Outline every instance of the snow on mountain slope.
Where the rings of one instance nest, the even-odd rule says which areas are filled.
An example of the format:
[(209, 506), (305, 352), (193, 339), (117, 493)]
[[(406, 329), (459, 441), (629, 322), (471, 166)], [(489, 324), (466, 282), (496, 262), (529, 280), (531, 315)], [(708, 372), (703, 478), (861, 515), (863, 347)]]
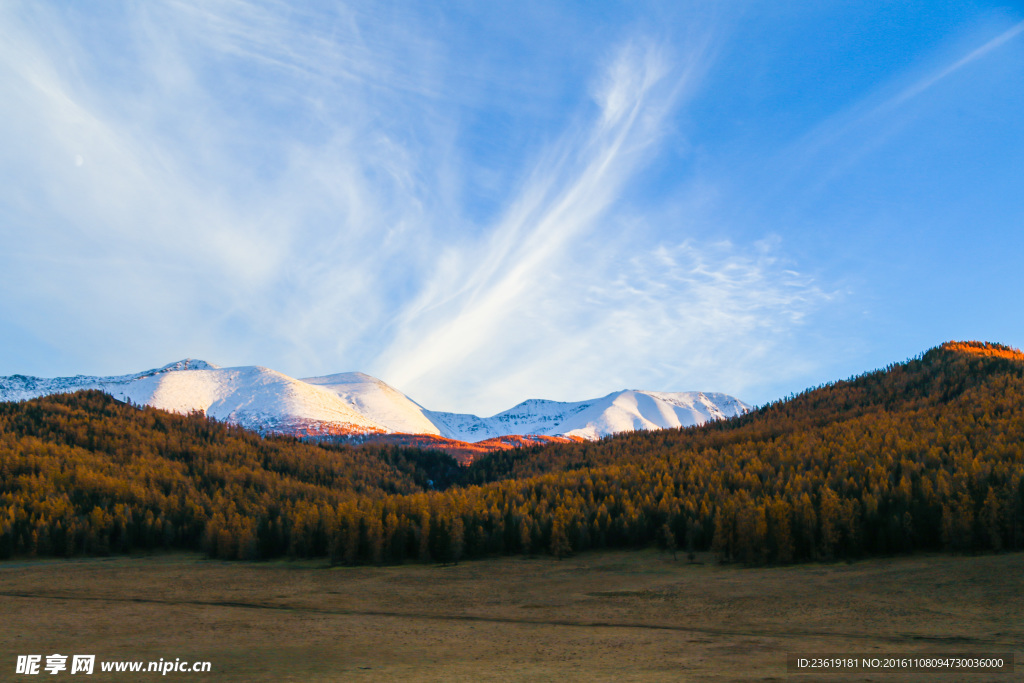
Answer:
[(42, 395), (97, 388), (119, 399), (180, 413), (200, 411), (211, 417), (261, 432), (278, 432), (301, 435), (387, 432), (386, 428), (357, 412), (342, 398), (328, 390), (259, 366), (224, 368), (189, 359), (152, 371), (116, 377), (85, 377), (59, 378), (51, 380), (18, 376), (0, 378), (0, 400), (20, 400)]
[(393, 432), (411, 434), (422, 434), (441, 435), (440, 429), (427, 417), (425, 409), (407, 396), (378, 379), (360, 372), (351, 372), (303, 379), (304, 382), (321, 387), (337, 395), (356, 411)]
[(562, 436), (595, 439), (623, 431), (691, 426), (748, 412), (749, 406), (728, 395), (716, 393), (620, 391), (589, 401), (566, 402), (532, 399), (491, 417), (430, 411), (380, 380), (356, 371), (300, 380), (260, 366), (224, 368), (188, 358), (154, 370), (122, 376), (44, 379), (19, 375), (0, 378), (0, 401), (22, 400), (48, 394), (92, 388), (102, 390), (119, 399), (181, 413), (194, 411), (264, 433), (279, 432), (302, 436), (312, 435), (401, 433), (431, 435), (468, 442), (518, 435)]
[(279, 432), (301, 435), (388, 431), (385, 427), (359, 413), (335, 393), (260, 366), (178, 372), (137, 380), (113, 396), (183, 414), (198, 409), (211, 417), (261, 432)]
[(185, 370), (199, 370), (218, 369), (218, 366), (194, 359), (185, 359), (159, 368), (122, 376), (87, 376), (81, 375), (53, 379), (19, 375), (0, 377), (0, 401), (17, 401), (57, 393), (73, 392), (82, 389), (98, 389), (113, 394), (118, 386), (125, 385), (144, 378)]
[(615, 433), (643, 429), (654, 429), (698, 425), (708, 421), (741, 415), (749, 410), (749, 406), (730, 396), (718, 393), (686, 392), (675, 393), (631, 391), (627, 390), (613, 393), (601, 398), (578, 402), (562, 402), (532, 399), (519, 404), (513, 408), (489, 418), (482, 418), (472, 415), (426, 411), (427, 416), (440, 428), (442, 436), (465, 441), (474, 441), (515, 434), (561, 435), (595, 439)]

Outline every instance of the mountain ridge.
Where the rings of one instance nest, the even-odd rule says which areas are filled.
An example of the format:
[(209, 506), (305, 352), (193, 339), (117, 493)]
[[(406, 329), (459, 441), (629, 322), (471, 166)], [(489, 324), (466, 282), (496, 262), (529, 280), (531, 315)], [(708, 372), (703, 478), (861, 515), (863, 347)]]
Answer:
[(358, 371), (298, 379), (262, 366), (223, 367), (189, 358), (143, 372), (104, 377), (79, 375), (52, 379), (15, 375), (0, 378), (0, 401), (14, 401), (86, 389), (97, 389), (123, 400), (181, 413), (198, 412), (263, 433), (281, 433), (296, 436), (329, 436), (369, 434), (415, 434), (471, 443), (516, 436), (566, 437), (593, 440), (625, 431), (671, 428), (695, 425), (748, 413), (750, 406), (729, 395), (712, 392), (653, 392), (621, 390), (602, 397), (575, 402), (529, 399), (490, 417), (430, 410), (381, 380)]
[(375, 443), (372, 434), (358, 448), (261, 435), (198, 414), (178, 415), (145, 406), (132, 408), (99, 391), (68, 393), (22, 402), (0, 402), (0, 491), (8, 511), (0, 517), (0, 557), (102, 555), (163, 547), (202, 551), (214, 558), (328, 557), (333, 564), (452, 562), (464, 557), (547, 553), (559, 557), (592, 549), (660, 546), (666, 550), (712, 551), (722, 560), (752, 565), (862, 558), (916, 552), (1013, 552), (1024, 549), (1024, 353), (1005, 347), (975, 343), (965, 349), (940, 346), (908, 360), (791, 395), (737, 418), (681, 429), (624, 433), (604, 440), (541, 443), (491, 452), (465, 467), (419, 443)]

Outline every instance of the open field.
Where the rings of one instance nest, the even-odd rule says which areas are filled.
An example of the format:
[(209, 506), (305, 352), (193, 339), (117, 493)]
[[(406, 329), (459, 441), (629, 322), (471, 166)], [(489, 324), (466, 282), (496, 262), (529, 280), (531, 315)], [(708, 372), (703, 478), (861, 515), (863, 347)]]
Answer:
[[(787, 652), (880, 654), (1016, 652), (1018, 673), (989, 675), (869, 674), (794, 676), (795, 680), (866, 681), (1024, 680), (1024, 554), (967, 557), (922, 556), (838, 564), (749, 569), (708, 563), (691, 564), (651, 551), (587, 553), (567, 560), (500, 558), (456, 565), (332, 568), (314, 562), (222, 563), (187, 555), (76, 560), (14, 561), (0, 564), (0, 680), (42, 680), (41, 676), (14, 676), (16, 654), (96, 654), (98, 660), (210, 660), (212, 674), (168, 674), (166, 680), (252, 681), (523, 680), (699, 680), (785, 680)], [(85, 680), (132, 681), (132, 674), (97, 674)], [(160, 674), (137, 674), (137, 680), (157, 680)], [(66, 673), (46, 680), (77, 680)]]

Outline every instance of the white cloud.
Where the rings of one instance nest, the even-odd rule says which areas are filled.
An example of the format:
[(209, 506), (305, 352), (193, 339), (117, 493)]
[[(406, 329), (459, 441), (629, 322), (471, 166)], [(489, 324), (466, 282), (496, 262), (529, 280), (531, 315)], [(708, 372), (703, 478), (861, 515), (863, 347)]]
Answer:
[[(924, 94), (940, 89), (943, 82), (1017, 38), (1024, 32), (1024, 20), (1013, 24), (996, 35), (950, 59), (947, 52), (944, 60), (932, 54), (926, 61), (928, 66), (908, 65), (898, 75), (874, 88), (859, 100), (826, 118), (790, 147), (782, 151), (775, 165), (781, 169), (775, 179), (776, 191), (790, 196), (793, 192), (792, 186), (797, 183), (807, 195), (816, 195), (920, 122), (921, 117), (944, 107), (931, 104), (918, 108), (913, 106)], [(963, 93), (950, 88), (946, 96), (962, 99)], [(813, 178), (809, 179), (804, 175), (811, 167)]]
[[(170, 0), (117, 8), (120, 47), (78, 26), (65, 8), (31, 4), (0, 7), (0, 101), (5, 103), (0, 183), (5, 248), (0, 263), (6, 321), (60, 346), (69, 366), (8, 369), (9, 373), (126, 372), (193, 355), (221, 364), (260, 363), (297, 375), (353, 370), (373, 372), (431, 407), (485, 412), (529, 396), (576, 399), (620, 388), (742, 390), (745, 374), (826, 298), (811, 281), (789, 271), (778, 245), (751, 247), (687, 240), (686, 215), (674, 216), (679, 230), (651, 230), (627, 217), (623, 204), (675, 125), (673, 118), (693, 94), (708, 63), (709, 41), (671, 48), (637, 33), (610, 51), (589, 88), (590, 104), (558, 111), (563, 133), (539, 132), (526, 149), (503, 152), (514, 168), (495, 168), (464, 145), (464, 127), (494, 89), (512, 83), (501, 102), (529, 101), (510, 118), (534, 109), (529, 76), (538, 65), (503, 65), (504, 71), (474, 70), (415, 16), (381, 16), (371, 4), (307, 10), (272, 2)], [(497, 209), (493, 221), (466, 207), (480, 174)]]
[(583, 239), (600, 227), (599, 222), (640, 163), (652, 154), (651, 146), (658, 138), (661, 119), (644, 114), (669, 111), (665, 98), (673, 95), (676, 90), (664, 82), (666, 66), (654, 51), (630, 45), (619, 53), (597, 93), (598, 119), (585, 134), (568, 133), (558, 146), (546, 154), (500, 220), (480, 244), (461, 249), (450, 249), (442, 258), (433, 280), (400, 316), (396, 338), (379, 361), (387, 378), (401, 386), (420, 385), (420, 379), (473, 371), (464, 367), (463, 359), (474, 352), (492, 352), (502, 321), (538, 296), (550, 294), (537, 291), (546, 270), (558, 267), (571, 253), (573, 242)]
[[(2, 18), (4, 38), (0, 47), (0, 85), (6, 102), (2, 202), (8, 210), (5, 289), (44, 290), (51, 315), (82, 329), (80, 355), (101, 366), (124, 358), (124, 350), (109, 349), (110, 329), (135, 328), (118, 338), (138, 356), (177, 352), (218, 354), (210, 360), (273, 363), (260, 353), (310, 366), (309, 356), (338, 355), (357, 344), (366, 327), (387, 318), (392, 275), (379, 263), (400, 263), (395, 270), (416, 272), (420, 236), (407, 234), (422, 218), (424, 189), (416, 175), (423, 165), (376, 116), (378, 109), (402, 116), (401, 96), (372, 102), (368, 91), (396, 84), (357, 40), (333, 43), (281, 20), (283, 8), (239, 2), (199, 5), (170, 1), (129, 10), (132, 65), (110, 80), (91, 36), (75, 34), (60, 11), (40, 5), (9, 10)], [(265, 119), (295, 115), (300, 125)], [(6, 314), (39, 325), (16, 311), (12, 302)], [(356, 32), (358, 26), (330, 27), (331, 32)], [(238, 58), (246, 64), (224, 65), (224, 58)], [(46, 37), (32, 29), (47, 25)]]
[(988, 54), (1024, 32), (1024, 21), (1021, 21), (961, 57), (914, 83), (878, 107), (872, 114), (876, 114), (898, 106), (919, 95), (966, 66)]
[[(651, 388), (683, 390), (699, 379), (709, 391), (724, 382), (741, 389), (747, 385), (739, 379), (765, 357), (773, 344), (827, 297), (811, 283), (778, 265), (774, 247), (763, 243), (751, 255), (725, 244), (646, 245), (642, 233), (633, 241), (614, 208), (644, 165), (658, 155), (666, 119), (693, 81), (672, 80), (673, 74), (695, 79), (699, 69), (670, 64), (657, 48), (634, 42), (619, 51), (594, 94), (599, 110), (586, 133), (568, 132), (557, 148), (544, 157), (485, 241), (472, 247), (449, 249), (441, 258), (432, 282), (400, 315), (396, 337), (374, 367), (386, 379), (431, 406), (494, 412), (533, 395), (569, 400), (648, 382)], [(701, 367), (721, 368), (724, 351), (731, 369), (708, 374)], [(695, 52), (689, 58), (698, 64), (703, 54)]]

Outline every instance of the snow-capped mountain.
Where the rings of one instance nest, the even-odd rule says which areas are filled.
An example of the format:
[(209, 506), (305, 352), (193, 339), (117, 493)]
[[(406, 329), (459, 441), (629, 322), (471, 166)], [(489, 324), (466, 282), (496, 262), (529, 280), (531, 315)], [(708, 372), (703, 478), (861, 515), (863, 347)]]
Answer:
[(587, 439), (597, 439), (617, 432), (699, 425), (708, 421), (741, 415), (749, 410), (749, 406), (728, 395), (717, 393), (688, 392), (670, 393), (627, 390), (612, 393), (604, 397), (580, 402), (561, 402), (533, 399), (521, 403), (509, 410), (486, 419), (463, 414), (428, 412), (432, 421), (440, 427), (442, 436), (465, 441), (473, 441), (514, 434), (580, 437)]
[(92, 388), (102, 390), (119, 399), (181, 413), (200, 411), (214, 418), (259, 431), (306, 435), (389, 433), (424, 434), (470, 442), (515, 435), (567, 436), (594, 439), (624, 431), (688, 426), (744, 414), (750, 407), (730, 396), (721, 393), (619, 391), (600, 398), (575, 403), (532, 399), (489, 418), (428, 410), (404, 394), (376, 378), (358, 372), (299, 379), (259, 366), (224, 368), (188, 358), (154, 370), (116, 377), (77, 377), (48, 379), (18, 375), (0, 378), (0, 401), (22, 400), (43, 395)]
[(259, 366), (223, 368), (200, 361), (189, 359), (154, 370), (116, 377), (79, 377), (47, 379), (17, 375), (0, 379), (0, 400), (20, 400), (48, 394), (90, 389), (99, 389), (119, 399), (179, 413), (201, 411), (211, 417), (264, 433), (273, 432), (301, 435), (367, 433), (382, 433), (390, 430), (361, 414), (334, 392)]
[(71, 392), (83, 389), (99, 389), (115, 395), (116, 387), (125, 386), (137, 380), (182, 370), (197, 370), (220, 369), (216, 366), (196, 359), (185, 359), (159, 368), (127, 375), (102, 377), (77, 375), (77, 376), (51, 379), (20, 375), (0, 377), (0, 401), (16, 401), (56, 393)]

